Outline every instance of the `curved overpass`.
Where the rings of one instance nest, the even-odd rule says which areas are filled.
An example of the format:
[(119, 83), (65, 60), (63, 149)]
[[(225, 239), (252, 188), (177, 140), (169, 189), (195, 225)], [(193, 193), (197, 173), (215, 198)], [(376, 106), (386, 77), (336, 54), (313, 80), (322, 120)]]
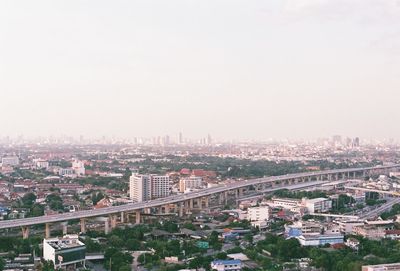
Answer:
[[(93, 210), (88, 210), (45, 216), (20, 219), (0, 221), (0, 229), (23, 227), (34, 225), (67, 221), (85, 218), (105, 216), (119, 213), (137, 211), (146, 208), (158, 207), (170, 204), (183, 202), (194, 199), (215, 195), (256, 185), (268, 185), (272, 186), (286, 182), (290, 183), (304, 182), (326, 178), (330, 179), (331, 177), (340, 175), (350, 177), (350, 173), (354, 176), (361, 173), (364, 176), (371, 172), (386, 171), (395, 169), (400, 167), (400, 163), (395, 165), (358, 168), (352, 168), (300, 173), (291, 174), (261, 178), (239, 181), (233, 183), (205, 189), (200, 191), (166, 197), (149, 201), (116, 206)], [(282, 185), (282, 190), (286, 187)]]

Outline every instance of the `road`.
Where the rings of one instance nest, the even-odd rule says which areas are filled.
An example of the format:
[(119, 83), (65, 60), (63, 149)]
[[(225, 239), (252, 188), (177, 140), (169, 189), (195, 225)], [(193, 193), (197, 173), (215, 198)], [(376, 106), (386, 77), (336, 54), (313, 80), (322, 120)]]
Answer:
[(386, 203), (383, 204), (378, 207), (360, 215), (360, 218), (363, 219), (373, 218), (380, 215), (382, 213), (391, 209), (394, 204), (400, 203), (400, 198), (388, 198)]
[(285, 186), (280, 186), (260, 191), (256, 193), (237, 199), (237, 201), (241, 201), (257, 199), (263, 197), (264, 197), (265, 192), (266, 193), (272, 192), (284, 189), (293, 190), (298, 190), (311, 187), (318, 186), (325, 184), (329, 184), (331, 182), (325, 181), (311, 181), (313, 182), (302, 183), (293, 185)]
[(388, 166), (382, 166), (359, 168), (352, 168), (300, 173), (291, 174), (254, 179), (239, 181), (234, 183), (223, 185), (181, 195), (176, 195), (144, 202), (135, 203), (118, 206), (114, 206), (95, 210), (87, 210), (53, 215), (21, 219), (0, 221), (0, 229), (4, 229), (34, 225), (49, 223), (61, 222), (75, 219), (105, 216), (122, 212), (127, 212), (166, 205), (167, 204), (179, 203), (187, 200), (199, 198), (217, 194), (219, 193), (264, 183), (273, 183), (277, 181), (283, 182), (282, 181), (326, 175), (348, 173), (358, 173), (370, 170), (382, 170), (386, 169), (399, 168), (400, 165), (392, 165)]

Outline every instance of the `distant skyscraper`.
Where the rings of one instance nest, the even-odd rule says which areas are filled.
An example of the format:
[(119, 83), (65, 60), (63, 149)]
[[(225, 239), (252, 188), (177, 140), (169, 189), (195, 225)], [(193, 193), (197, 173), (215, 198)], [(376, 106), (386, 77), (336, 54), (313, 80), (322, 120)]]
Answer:
[(166, 136), (162, 138), (162, 145), (164, 145), (165, 146), (170, 144), (170, 138), (167, 134)]
[(359, 137), (355, 137), (357, 138), (354, 138), (353, 142), (353, 146), (355, 147), (359, 147), (360, 145), (360, 141)]
[(352, 147), (353, 143), (352, 139), (347, 137), (346, 140), (346, 147)]
[(184, 143), (183, 140), (183, 136), (181, 132), (179, 134), (178, 142), (179, 144), (183, 144)]
[(211, 145), (212, 143), (212, 138), (210, 134), (208, 134), (207, 139), (207, 143), (206, 141), (207, 145)]
[(334, 144), (341, 144), (342, 142), (342, 137), (339, 135), (334, 135), (332, 139)]

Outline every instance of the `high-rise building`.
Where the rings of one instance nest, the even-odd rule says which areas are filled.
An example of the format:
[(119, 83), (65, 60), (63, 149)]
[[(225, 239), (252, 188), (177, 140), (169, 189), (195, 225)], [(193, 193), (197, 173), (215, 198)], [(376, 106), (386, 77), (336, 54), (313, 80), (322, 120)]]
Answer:
[(208, 134), (206, 142), (207, 145), (211, 145), (212, 143), (212, 138), (210, 134)]
[(151, 187), (151, 199), (153, 199), (165, 197), (169, 195), (170, 191), (169, 176), (164, 176), (150, 175)]
[(150, 190), (151, 190), (149, 186), (150, 185), (149, 176), (147, 175), (141, 175), (135, 174), (130, 177), (130, 198), (135, 201), (138, 202), (149, 200), (151, 196)]
[(332, 138), (332, 140), (335, 145), (339, 145), (342, 144), (342, 137), (339, 135), (334, 135)]
[(353, 143), (353, 147), (359, 147), (360, 145), (360, 141), (359, 137), (355, 137), (357, 138), (354, 138)]
[(184, 143), (183, 140), (183, 136), (181, 132), (179, 134), (178, 142), (179, 144), (183, 144)]
[(145, 175), (133, 174), (130, 178), (130, 198), (136, 202), (140, 202), (149, 200), (168, 196), (170, 192), (169, 176), (149, 175)]

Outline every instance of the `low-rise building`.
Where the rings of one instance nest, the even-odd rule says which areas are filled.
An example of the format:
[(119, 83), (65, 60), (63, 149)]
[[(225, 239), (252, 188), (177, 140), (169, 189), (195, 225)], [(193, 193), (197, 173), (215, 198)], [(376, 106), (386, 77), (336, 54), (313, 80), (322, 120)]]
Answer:
[(364, 222), (360, 220), (345, 220), (341, 221), (334, 221), (339, 225), (340, 231), (340, 232), (345, 234), (349, 234), (353, 233), (353, 228), (357, 226), (363, 226), (364, 224)]
[(212, 262), (211, 263), (211, 268), (212, 270), (223, 271), (240, 271), (242, 268), (242, 262), (239, 260), (217, 260)]
[(192, 177), (187, 178), (183, 178), (179, 180), (179, 191), (183, 193), (186, 191), (190, 191), (190, 190), (203, 188), (203, 181), (202, 177), (190, 176)]
[(365, 237), (366, 238), (374, 240), (378, 240), (387, 237), (386, 233), (394, 229), (394, 222), (391, 220), (377, 220), (375, 221), (366, 221), (365, 220), (364, 225), (353, 227), (353, 234)]
[(297, 237), (303, 235), (317, 235), (321, 234), (322, 228), (321, 224), (314, 221), (300, 221), (296, 222), (291, 225), (286, 224), (285, 227), (285, 235), (289, 237)]
[(298, 237), (296, 237), (299, 241), (302, 246), (322, 246), (327, 244), (332, 245), (339, 244), (343, 244), (344, 242), (344, 236), (339, 234), (335, 234), (337, 235), (302, 235)]
[(299, 206), (301, 202), (302, 201), (298, 199), (286, 198), (273, 198), (271, 204), (275, 207), (281, 207), (285, 209), (289, 209), (295, 208)]
[(84, 265), (86, 254), (86, 249), (85, 244), (78, 240), (78, 235), (67, 235), (62, 238), (43, 239), (43, 258), (47, 261), (52, 261), (56, 267), (62, 268), (69, 266), (76, 266), (76, 264), (80, 263)]
[(35, 161), (35, 165), (36, 169), (41, 169), (48, 170), (49, 168), (49, 162), (45, 160), (38, 159), (36, 160)]
[(314, 199), (303, 199), (302, 201), (302, 205), (304, 205), (309, 213), (322, 213), (327, 212), (332, 209), (332, 200), (325, 198), (316, 198)]
[(19, 165), (19, 158), (16, 156), (11, 156), (7, 157), (3, 157), (2, 160), (2, 166), (15, 166)]
[(362, 266), (362, 271), (390, 271), (388, 270), (396, 271), (400, 270), (400, 263), (393, 263), (389, 264), (384, 264), (374, 265)]
[(351, 237), (347, 239), (345, 243), (346, 246), (354, 250), (358, 250), (359, 248), (360, 242), (356, 239)]

